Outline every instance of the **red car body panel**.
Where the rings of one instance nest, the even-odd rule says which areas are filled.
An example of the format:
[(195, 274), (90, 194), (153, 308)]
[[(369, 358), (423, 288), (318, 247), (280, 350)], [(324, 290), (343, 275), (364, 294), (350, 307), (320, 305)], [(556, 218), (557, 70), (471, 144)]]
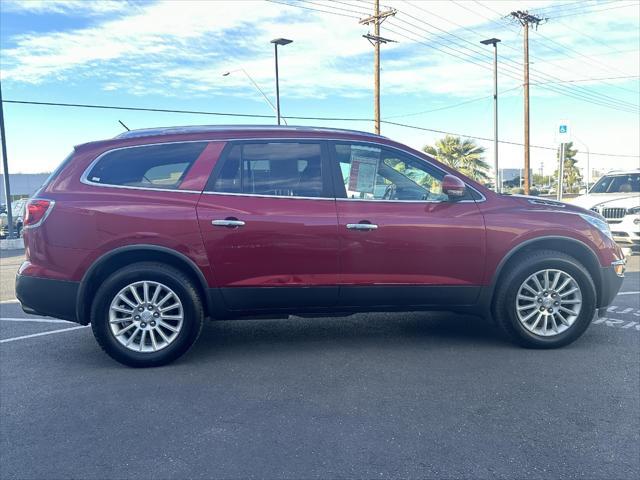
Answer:
[[(338, 239), (336, 233), (336, 209), (334, 200), (326, 199), (311, 200), (305, 199), (275, 198), (217, 194), (202, 194), (197, 211), (204, 244), (211, 263), (215, 266), (216, 286), (224, 287), (263, 286), (271, 287), (284, 286), (310, 286), (335, 285), (338, 280)], [(241, 228), (217, 227), (212, 225), (212, 220), (230, 218), (245, 221), (247, 225)]]
[[(483, 218), (475, 202), (447, 203), (365, 201), (338, 200), (338, 234), (340, 241), (340, 257), (341, 263), (340, 284), (353, 285), (388, 284), (423, 285), (481, 285), (484, 277), (484, 259), (486, 247), (485, 231)], [(378, 229), (371, 231), (348, 230), (345, 225), (361, 222), (376, 224)]]

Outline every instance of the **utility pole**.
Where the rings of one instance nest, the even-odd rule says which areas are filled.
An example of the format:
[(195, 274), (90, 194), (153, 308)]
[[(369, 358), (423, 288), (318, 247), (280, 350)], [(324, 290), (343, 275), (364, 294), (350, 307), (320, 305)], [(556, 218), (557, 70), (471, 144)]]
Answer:
[(510, 14), (514, 18), (521, 24), (524, 30), (524, 87), (524, 155), (524, 191), (525, 195), (529, 195), (530, 191), (530, 126), (529, 121), (530, 117), (529, 112), (529, 45), (528, 36), (530, 23), (536, 26), (547, 19), (540, 18), (525, 11), (515, 11)]
[(8, 238), (10, 239), (14, 237), (13, 226), (13, 219), (11, 201), (10, 185), (8, 165), (6, 145), (6, 138), (2, 96), (1, 83), (0, 85), (0, 124), (1, 146), (3, 164), (5, 196), (6, 198), (7, 218), (8, 226)]
[(374, 28), (374, 34), (363, 35), (374, 47), (374, 129), (376, 134), (380, 135), (380, 43), (395, 42), (392, 40), (380, 37), (380, 24), (387, 18), (396, 14), (397, 10), (393, 9), (380, 13), (380, 9), (379, 0), (374, 0), (374, 14), (366, 18), (362, 19), (359, 23), (363, 25), (368, 25), (373, 24)]
[(496, 38), (492, 38), (479, 42), (485, 45), (493, 45), (494, 49), (494, 67), (493, 71), (494, 89), (494, 158), (495, 180), (495, 191), (500, 193), (501, 189), (500, 186), (498, 156), (498, 113), (497, 66), (497, 45), (501, 40)]

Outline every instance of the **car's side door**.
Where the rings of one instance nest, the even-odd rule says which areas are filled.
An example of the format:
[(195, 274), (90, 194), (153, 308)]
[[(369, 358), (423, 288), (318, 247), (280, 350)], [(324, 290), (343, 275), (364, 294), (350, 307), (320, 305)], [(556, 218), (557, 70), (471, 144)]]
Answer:
[(400, 307), (437, 305), (472, 304), (479, 293), (484, 271), (485, 237), (484, 219), (474, 199), (482, 196), (468, 188), (465, 198), (451, 199), (442, 192), (442, 181), (447, 172), (421, 158), (395, 148), (369, 143), (347, 142), (333, 142), (330, 147), (333, 160), (336, 189), (340, 248), (340, 306), (396, 306)]
[(197, 207), (199, 223), (207, 254), (213, 269), (215, 280), (229, 309), (248, 311), (329, 307), (337, 302), (338, 258), (337, 217), (326, 142), (299, 140), (230, 141), (222, 153)]

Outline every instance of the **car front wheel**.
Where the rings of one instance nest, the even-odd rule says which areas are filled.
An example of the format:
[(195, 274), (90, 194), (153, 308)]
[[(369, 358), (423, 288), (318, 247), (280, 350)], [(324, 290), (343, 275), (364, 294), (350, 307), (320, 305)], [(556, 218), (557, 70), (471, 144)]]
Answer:
[(508, 336), (521, 345), (532, 348), (554, 348), (566, 345), (574, 341), (584, 333), (593, 318), (596, 308), (596, 293), (593, 281), (588, 271), (575, 258), (560, 252), (546, 250), (531, 252), (512, 263), (496, 288), (497, 293), (494, 308), (494, 313), (497, 323)]

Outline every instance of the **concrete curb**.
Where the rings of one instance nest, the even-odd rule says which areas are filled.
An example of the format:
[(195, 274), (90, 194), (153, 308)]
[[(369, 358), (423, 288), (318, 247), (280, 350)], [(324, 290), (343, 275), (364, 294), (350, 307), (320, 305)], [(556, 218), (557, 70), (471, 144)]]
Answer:
[(4, 239), (0, 240), (0, 250), (5, 250), (24, 249), (24, 243), (22, 238), (18, 238), (14, 239)]

